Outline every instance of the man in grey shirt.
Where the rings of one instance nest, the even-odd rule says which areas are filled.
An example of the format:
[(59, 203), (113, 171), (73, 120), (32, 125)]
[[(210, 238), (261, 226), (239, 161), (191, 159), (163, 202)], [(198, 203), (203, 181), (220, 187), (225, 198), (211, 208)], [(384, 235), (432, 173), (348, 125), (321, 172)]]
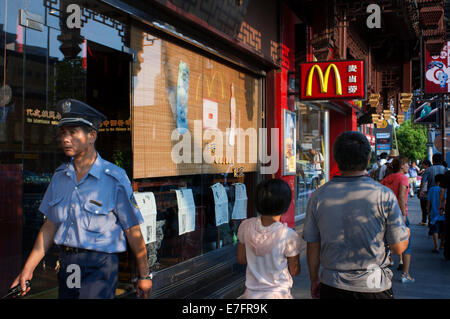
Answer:
[[(419, 191), (419, 196), (422, 197), (426, 197), (426, 193), (425, 192), (435, 185), (435, 176), (439, 174), (444, 174), (447, 170), (442, 164), (442, 155), (438, 153), (434, 154), (433, 153), (432, 159), (433, 165), (427, 168), (424, 173), (421, 180), (421, 183)], [(426, 223), (422, 222), (421, 224), (423, 225)]]
[[(303, 233), (303, 237), (307, 243), (307, 259), (311, 283), (311, 294), (313, 298), (320, 298), (380, 299), (393, 298), (391, 281), (393, 274), (388, 267), (389, 263), (387, 244), (392, 253), (401, 254), (407, 247), (409, 239), (409, 231), (404, 222), (395, 194), (388, 188), (368, 177), (366, 169), (369, 163), (371, 149), (366, 137), (359, 132), (345, 132), (338, 137), (333, 147), (333, 154), (342, 176), (333, 177), (330, 181), (313, 193), (308, 203)], [(319, 267), (323, 267), (319, 278)]]

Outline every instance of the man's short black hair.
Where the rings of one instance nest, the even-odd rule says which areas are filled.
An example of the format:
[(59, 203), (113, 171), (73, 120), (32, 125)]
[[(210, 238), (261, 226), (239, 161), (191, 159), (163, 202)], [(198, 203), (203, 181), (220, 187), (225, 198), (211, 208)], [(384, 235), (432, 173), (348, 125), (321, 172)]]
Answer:
[(438, 165), (442, 163), (442, 155), (439, 153), (435, 153), (437, 154), (433, 154), (432, 159), (433, 165)]
[(384, 152), (380, 154), (380, 159), (387, 159), (388, 155), (386, 152)]
[(280, 179), (271, 179), (263, 181), (257, 185), (256, 190), (256, 208), (258, 212), (262, 215), (266, 215), (275, 216), (284, 214), (288, 209), (291, 203), (292, 197), (292, 193), (291, 189), (288, 184), (284, 181)]
[(368, 163), (371, 153), (371, 147), (365, 135), (357, 131), (351, 131), (349, 132), (345, 132), (338, 136), (333, 146), (333, 155), (340, 171), (361, 171), (367, 169)]
[(435, 177), (435, 184), (438, 184), (439, 183), (440, 185), (445, 177), (445, 175), (443, 174), (437, 174)]
[(79, 127), (83, 130), (85, 134), (87, 134), (93, 131), (97, 131), (95, 129), (89, 126), (85, 125), (78, 125), (78, 127)]

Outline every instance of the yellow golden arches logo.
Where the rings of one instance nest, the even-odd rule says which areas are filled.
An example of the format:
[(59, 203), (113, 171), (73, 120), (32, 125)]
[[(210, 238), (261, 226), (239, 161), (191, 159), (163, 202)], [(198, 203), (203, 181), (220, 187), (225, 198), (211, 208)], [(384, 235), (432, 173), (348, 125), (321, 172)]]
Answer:
[[(217, 80), (216, 84), (220, 82), (221, 94), (222, 100), (225, 96), (224, 91), (224, 82), (223, 75), (221, 72), (215, 71), (211, 79), (209, 80), (207, 75), (204, 75), (203, 78), (206, 81), (207, 95), (208, 98), (211, 98), (212, 90), (212, 86), (216, 80), (217, 78)], [(196, 86), (196, 101), (198, 101), (199, 93), (201, 86), (202, 75), (199, 75)]]
[(334, 70), (336, 86), (336, 95), (342, 95), (342, 87), (340, 75), (339, 71), (336, 65), (332, 64), (328, 65), (325, 71), (325, 77), (321, 69), (316, 63), (310, 70), (308, 75), (306, 91), (306, 96), (312, 96), (312, 81), (315, 71), (317, 71), (319, 78), (320, 85), (320, 89), (322, 93), (327, 93), (328, 87), (328, 82), (331, 68)]
[(386, 120), (382, 120), (381, 124), (379, 124), (381, 125), (377, 127), (379, 128), (386, 128), (388, 126), (388, 122)]

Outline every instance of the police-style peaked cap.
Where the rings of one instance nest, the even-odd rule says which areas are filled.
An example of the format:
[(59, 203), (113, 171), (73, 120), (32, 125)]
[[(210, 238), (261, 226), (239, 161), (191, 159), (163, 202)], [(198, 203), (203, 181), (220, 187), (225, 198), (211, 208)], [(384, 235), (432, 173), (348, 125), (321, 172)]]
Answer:
[(58, 127), (65, 125), (74, 126), (83, 125), (88, 126), (96, 130), (98, 130), (102, 122), (107, 119), (105, 115), (86, 104), (80, 101), (70, 98), (66, 98), (68, 99), (63, 99), (58, 102), (56, 107), (57, 111), (61, 114), (61, 119), (59, 123), (58, 122)]

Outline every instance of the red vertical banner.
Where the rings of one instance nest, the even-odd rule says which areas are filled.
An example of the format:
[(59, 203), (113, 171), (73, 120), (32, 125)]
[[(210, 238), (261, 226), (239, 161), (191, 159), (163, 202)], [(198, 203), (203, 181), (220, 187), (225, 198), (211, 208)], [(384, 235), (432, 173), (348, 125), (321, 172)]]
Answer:
[[(20, 25), (19, 21), (19, 17), (17, 18), (16, 27), (16, 51), (20, 53), (23, 53), (24, 35), (23, 34), (24, 30), (22, 26)], [(4, 27), (6, 31), (6, 24)]]
[(87, 68), (87, 40), (85, 39), (83, 40), (82, 53), (82, 66), (83, 70), (86, 70)]
[(447, 42), (443, 47), (439, 55), (435, 56), (431, 56), (428, 50), (426, 48), (425, 61), (425, 94), (446, 93), (450, 92), (450, 85), (449, 50), (450, 42)]
[(277, 125), (276, 127), (280, 128), (279, 141), (279, 159), (280, 167), (276, 177), (285, 181), (291, 187), (292, 199), (291, 204), (286, 213), (282, 215), (281, 221), (288, 224), (289, 227), (295, 227), (295, 175), (287, 176), (283, 175), (283, 169), (282, 165), (284, 156), (283, 152), (284, 138), (283, 134), (284, 126), (283, 128), (284, 122), (283, 118), (285, 109), (289, 109), (288, 86), (288, 73), (294, 71), (295, 67), (295, 39), (294, 35), (295, 27), (295, 21), (293, 12), (284, 4), (282, 7), (282, 19), (283, 23), (282, 28), (282, 40), (281, 47), (282, 65), (281, 72), (277, 73), (277, 88), (278, 92), (276, 109)]

